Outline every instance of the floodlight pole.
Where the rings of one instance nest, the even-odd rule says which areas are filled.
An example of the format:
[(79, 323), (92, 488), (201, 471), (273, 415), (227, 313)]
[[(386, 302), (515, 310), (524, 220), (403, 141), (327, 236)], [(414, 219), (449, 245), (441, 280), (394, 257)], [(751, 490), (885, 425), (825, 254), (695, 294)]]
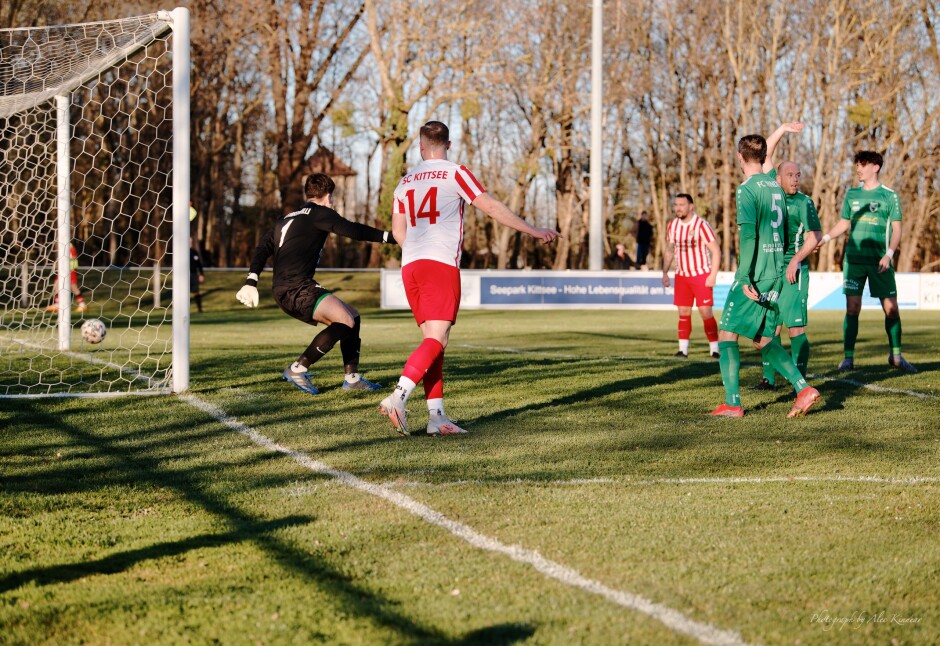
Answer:
[(173, 32), (173, 138), (172, 149), (173, 159), (172, 254), (173, 362), (173, 392), (181, 393), (189, 389), (189, 357), (190, 334), (189, 249), (190, 222), (189, 217), (190, 187), (190, 14), (188, 9), (180, 7), (169, 13)]
[(590, 180), (589, 260), (589, 270), (596, 271), (603, 269), (603, 233), (604, 229), (603, 212), (602, 145), (603, 72), (602, 13), (603, 0), (593, 0), (592, 19), (591, 110), (591, 144), (589, 176)]
[(56, 95), (57, 142), (57, 157), (56, 161), (57, 171), (57, 244), (56, 283), (58, 311), (58, 350), (63, 351), (70, 351), (71, 327), (70, 254), (71, 238), (70, 213), (70, 95)]

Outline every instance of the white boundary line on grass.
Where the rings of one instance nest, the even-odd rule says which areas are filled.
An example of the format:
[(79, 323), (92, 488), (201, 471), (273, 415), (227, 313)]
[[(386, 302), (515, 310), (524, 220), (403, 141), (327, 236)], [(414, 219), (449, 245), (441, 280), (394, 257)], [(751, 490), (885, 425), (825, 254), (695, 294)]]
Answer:
[(514, 545), (507, 545), (491, 537), (482, 534), (466, 524), (450, 519), (434, 509), (384, 485), (368, 482), (348, 472), (333, 468), (302, 453), (280, 445), (238, 420), (229, 416), (220, 408), (192, 394), (183, 394), (178, 397), (231, 429), (245, 436), (258, 446), (272, 452), (282, 454), (308, 470), (331, 477), (345, 485), (373, 496), (383, 499), (437, 527), (444, 529), (478, 549), (504, 554), (514, 561), (530, 565), (539, 572), (566, 585), (596, 594), (616, 604), (645, 614), (659, 621), (673, 631), (687, 635), (705, 644), (724, 645), (741, 645), (746, 643), (738, 632), (720, 629), (709, 624), (693, 620), (680, 612), (637, 595), (610, 588), (599, 582), (588, 578), (573, 569), (544, 557), (537, 551)]
[(872, 384), (868, 384), (851, 379), (836, 377), (829, 377), (825, 375), (817, 374), (812, 374), (809, 378), (818, 378), (827, 381), (840, 382), (873, 391), (894, 394), (901, 394), (923, 399), (940, 399), (937, 395), (906, 390), (889, 388)]
[(892, 478), (877, 476), (785, 476), (743, 477), (700, 477), (678, 478), (660, 478), (640, 480), (604, 478), (592, 478), (561, 480), (516, 479), (501, 481), (490, 481), (473, 479), (439, 482), (428, 482), (401, 480), (395, 481), (386, 481), (381, 485), (391, 488), (434, 488), (453, 487), (465, 485), (484, 486), (516, 486), (520, 485), (575, 486), (598, 484), (613, 484), (627, 486), (645, 486), (665, 484), (771, 484), (795, 482), (804, 483), (867, 483), (901, 485), (940, 484), (940, 477), (918, 476), (903, 478)]

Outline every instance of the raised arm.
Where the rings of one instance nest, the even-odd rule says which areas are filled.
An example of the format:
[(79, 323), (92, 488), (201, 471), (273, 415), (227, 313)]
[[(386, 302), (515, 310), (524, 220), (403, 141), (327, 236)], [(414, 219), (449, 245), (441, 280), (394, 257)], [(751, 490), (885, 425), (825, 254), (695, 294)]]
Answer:
[(481, 210), (499, 223), (521, 232), (539, 240), (544, 243), (548, 243), (556, 239), (559, 234), (556, 230), (547, 228), (534, 227), (511, 211), (505, 204), (486, 193), (482, 193), (472, 201), (472, 205)]
[(762, 172), (766, 173), (774, 168), (773, 158), (776, 147), (785, 133), (795, 133), (799, 132), (804, 128), (804, 124), (796, 122), (788, 122), (780, 125), (767, 139), (767, 155), (764, 163), (762, 167)]

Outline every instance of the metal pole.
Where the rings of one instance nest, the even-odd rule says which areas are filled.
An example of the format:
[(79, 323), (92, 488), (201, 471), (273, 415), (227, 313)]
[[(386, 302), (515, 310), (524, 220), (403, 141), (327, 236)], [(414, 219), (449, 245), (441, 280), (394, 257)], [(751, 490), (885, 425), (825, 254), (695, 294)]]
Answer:
[(590, 172), (589, 270), (596, 271), (603, 269), (603, 241), (604, 229), (603, 206), (602, 146), (603, 70), (603, 54), (602, 31), (603, 23), (602, 0), (594, 0), (592, 12), (592, 50), (591, 83), (591, 137)]
[(62, 351), (70, 351), (71, 325), (70, 257), (71, 234), (70, 217), (70, 113), (70, 96), (57, 95), (56, 100), (57, 127), (57, 268), (58, 318), (58, 348)]
[(190, 155), (190, 14), (188, 9), (179, 7), (171, 12), (173, 35), (173, 155), (172, 261), (173, 351), (173, 391), (178, 394), (189, 389), (190, 304), (189, 283), (189, 249)]

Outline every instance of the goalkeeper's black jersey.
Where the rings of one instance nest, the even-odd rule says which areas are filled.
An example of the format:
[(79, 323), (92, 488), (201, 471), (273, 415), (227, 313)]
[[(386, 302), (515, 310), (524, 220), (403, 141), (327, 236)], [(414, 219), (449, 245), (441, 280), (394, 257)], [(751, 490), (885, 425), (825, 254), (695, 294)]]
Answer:
[(373, 242), (383, 242), (384, 231), (345, 219), (332, 209), (308, 201), (303, 208), (279, 219), (272, 230), (267, 232), (253, 254), (248, 284), (255, 284), (268, 259), (273, 256), (273, 289), (275, 293), (286, 291), (310, 281), (316, 271), (325, 241), (330, 233), (357, 240)]

